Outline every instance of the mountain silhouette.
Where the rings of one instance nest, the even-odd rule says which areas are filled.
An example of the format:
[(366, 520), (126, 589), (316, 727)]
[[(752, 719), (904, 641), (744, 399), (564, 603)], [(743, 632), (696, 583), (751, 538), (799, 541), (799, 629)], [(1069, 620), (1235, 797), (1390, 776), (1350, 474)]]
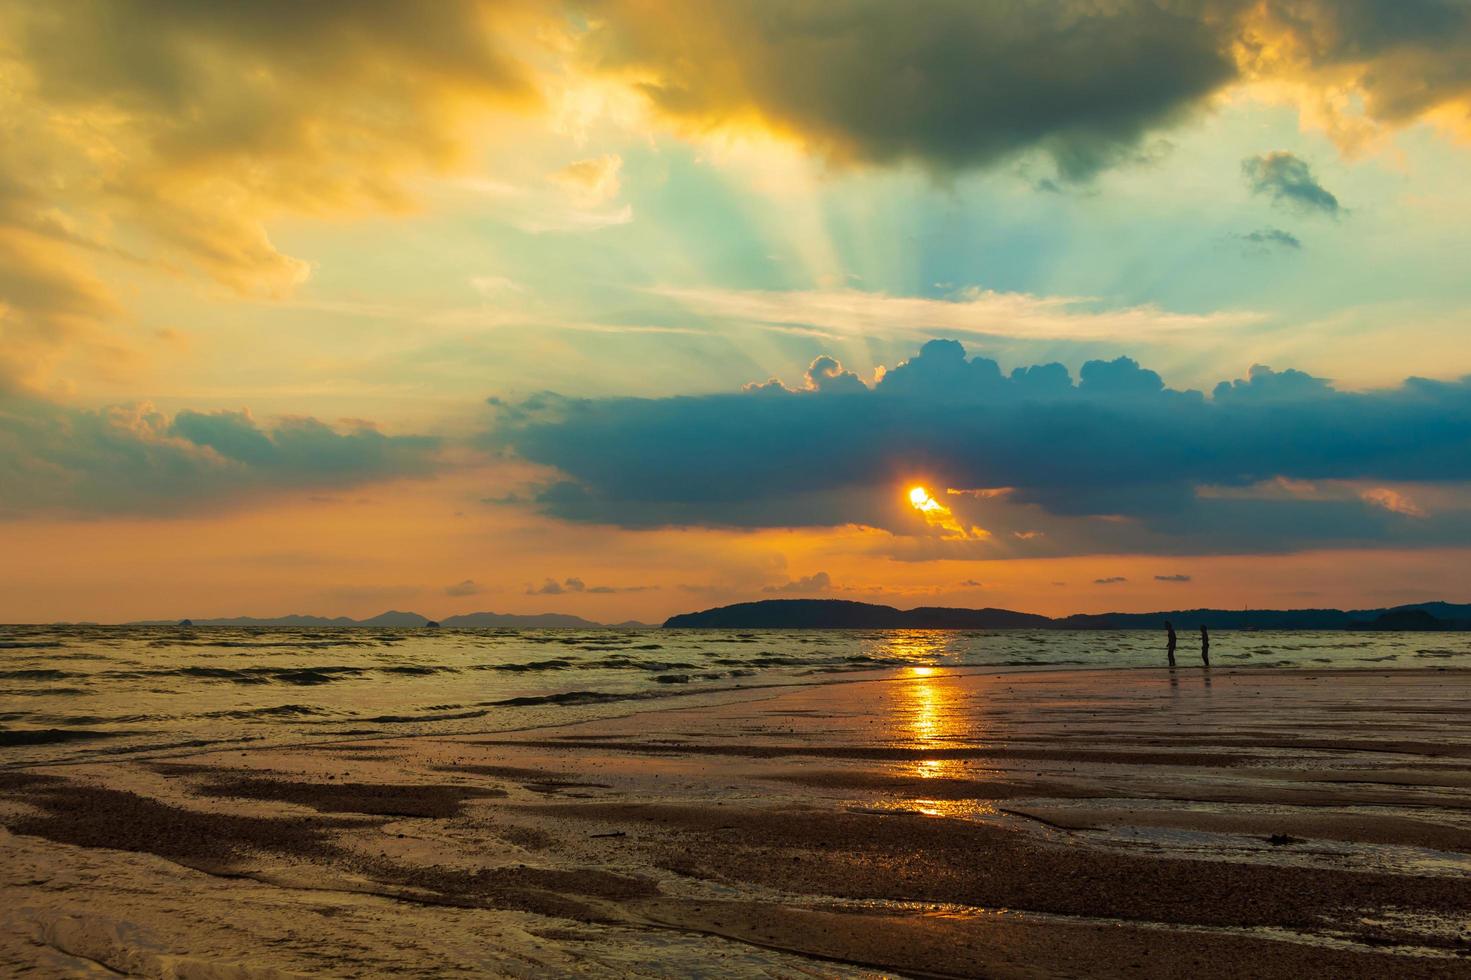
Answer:
[(1428, 602), (1384, 609), (1346, 611), (1337, 609), (1249, 610), (1202, 609), (1133, 613), (1076, 614), (1058, 618), (994, 608), (972, 609), (924, 606), (904, 611), (890, 606), (835, 599), (774, 599), (737, 604), (673, 616), (664, 622), (664, 628), (781, 629), (825, 628), (836, 629), (1042, 629), (1157, 629), (1167, 620), (1216, 629), (1318, 630), (1329, 629), (1471, 629), (1471, 604)]
[[(389, 628), (422, 628), (435, 621), (440, 628), (574, 628), (589, 629), (612, 628), (651, 628), (650, 624), (628, 621), (611, 624), (598, 623), (575, 615), (554, 613), (530, 614), (504, 614), (492, 612), (479, 612), (452, 616), (436, 621), (418, 613), (391, 610), (372, 617), (361, 619), (296, 614), (276, 617), (195, 618), (183, 621), (195, 626), (282, 628), (341, 628), (364, 627)], [(180, 619), (133, 621), (123, 625), (156, 626), (181, 624)]]

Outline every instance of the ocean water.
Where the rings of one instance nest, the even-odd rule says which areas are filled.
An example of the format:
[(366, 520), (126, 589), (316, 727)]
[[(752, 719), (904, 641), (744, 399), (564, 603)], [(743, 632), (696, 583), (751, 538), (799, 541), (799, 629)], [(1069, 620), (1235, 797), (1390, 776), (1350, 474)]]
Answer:
[[(1029, 670), (1064, 667), (1131, 668), (1163, 665), (1163, 634), (1152, 631), (929, 631), (497, 630), (271, 629), (63, 626), (0, 626), (0, 767), (190, 749), (374, 735), (500, 731), (571, 722), (656, 707), (667, 698), (719, 697), (735, 690), (850, 680), (866, 672), (918, 666)], [(1471, 667), (1471, 633), (1220, 632), (1212, 634), (1212, 659), (1217, 668), (1377, 668)], [(1183, 667), (1199, 664), (1194, 633), (1182, 630), (1178, 658)]]

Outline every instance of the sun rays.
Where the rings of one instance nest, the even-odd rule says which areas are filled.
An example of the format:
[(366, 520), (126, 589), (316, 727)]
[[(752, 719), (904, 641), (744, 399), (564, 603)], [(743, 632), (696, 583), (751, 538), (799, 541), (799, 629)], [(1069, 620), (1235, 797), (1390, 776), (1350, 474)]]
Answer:
[(950, 540), (981, 540), (990, 537), (990, 532), (978, 526), (968, 526), (958, 519), (951, 509), (938, 502), (923, 485), (914, 485), (908, 490), (907, 497), (910, 504), (924, 519), (928, 525), (940, 531), (943, 538)]

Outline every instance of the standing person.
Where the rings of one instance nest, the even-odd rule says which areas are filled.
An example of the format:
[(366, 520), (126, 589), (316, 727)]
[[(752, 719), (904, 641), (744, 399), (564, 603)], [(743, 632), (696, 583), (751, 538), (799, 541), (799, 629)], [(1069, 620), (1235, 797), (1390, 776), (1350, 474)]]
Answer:
[(1167, 648), (1168, 664), (1171, 668), (1176, 666), (1175, 653), (1177, 642), (1177, 637), (1171, 621), (1167, 621), (1165, 625), (1167, 629)]
[(1203, 623), (1200, 627), (1201, 645), (1201, 654), (1204, 666), (1209, 668), (1210, 664), (1209, 655), (1210, 641), (1208, 631), (1206, 626)]

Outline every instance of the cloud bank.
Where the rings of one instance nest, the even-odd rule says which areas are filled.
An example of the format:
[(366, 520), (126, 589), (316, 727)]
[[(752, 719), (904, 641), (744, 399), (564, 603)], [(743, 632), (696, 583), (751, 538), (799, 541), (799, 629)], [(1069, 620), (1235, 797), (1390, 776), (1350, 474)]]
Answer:
[[(1431, 515), (1386, 485), (1425, 482), (1453, 487), (1471, 477), (1471, 380), (1443, 382), (1412, 378), (1393, 389), (1349, 393), (1299, 371), (1254, 366), (1246, 378), (1221, 383), (1210, 393), (1169, 389), (1158, 374), (1125, 357), (1086, 362), (1075, 379), (1063, 364), (1035, 365), (1003, 373), (995, 360), (968, 356), (958, 341), (933, 340), (870, 388), (829, 357), (816, 362), (804, 389), (764, 383), (739, 393), (652, 399), (575, 399), (547, 393), (516, 403), (496, 403), (497, 421), (486, 442), (563, 474), (539, 493), (538, 507), (561, 519), (619, 525), (830, 526), (857, 523), (917, 534), (929, 525), (900, 499), (912, 483), (949, 488), (957, 520), (991, 529), (993, 519), (1012, 520), (1005, 547), (1049, 554), (1072, 547), (1115, 548), (1236, 550), (1315, 541), (1362, 540), (1430, 543), (1434, 535), (1465, 536), (1468, 528), (1464, 504)], [(976, 534), (971, 542), (980, 549), (1003, 547), (1000, 535)]]
[(1151, 135), (1173, 125), (1234, 83), (1263, 82), (1296, 99), (1312, 118), (1347, 143), (1362, 142), (1375, 130), (1432, 116), (1464, 129), (1471, 92), (1471, 8), (1457, 0), (1061, 0), (1044, 3), (976, 3), (960, 0), (927, 3), (921, 16), (909, 7), (873, 0), (800, 0), (776, 5), (754, 0), (695, 5), (671, 0), (602, 0), (584, 5), (596, 18), (582, 49), (594, 69), (634, 84), (662, 116), (696, 134), (722, 128), (760, 128), (795, 140), (837, 165), (885, 165), (908, 162), (939, 172), (992, 165), (1029, 151), (1047, 155), (1063, 180), (1085, 180), (1105, 168), (1140, 156)]
[(163, 516), (221, 509), (274, 493), (299, 489), (350, 487), (395, 478), (429, 475), (437, 466), (439, 441), (426, 436), (388, 436), (361, 422), (340, 430), (313, 418), (286, 418), (266, 427), (245, 412), (179, 412), (171, 417), (147, 405), (117, 406), (95, 411), (62, 407), (33, 398), (0, 397), (0, 466), (6, 474), (0, 485), (0, 518), (49, 513), (93, 515), (141, 514)]
[[(879, 0), (731, 0), (713, 5), (670, 0), (443, 0), (433, 3), (201, 3), (184, 0), (13, 0), (0, 7), (0, 295), (0, 386), (50, 390), (64, 370), (101, 372), (137, 343), (118, 327), (127, 306), (108, 285), (118, 266), (202, 277), (238, 293), (280, 297), (310, 275), (309, 264), (279, 247), (269, 229), (284, 217), (353, 215), (410, 209), (423, 177), (474, 168), (511, 118), (564, 135), (577, 92), (622, 106), (629, 93), (652, 111), (649, 120), (608, 110), (620, 126), (676, 131), (695, 139), (726, 130), (756, 130), (792, 141), (836, 167), (913, 165), (946, 178), (962, 170), (1002, 166), (1028, 154), (1049, 158), (1063, 181), (1081, 181), (1120, 163), (1153, 156), (1164, 135), (1234, 86), (1247, 84), (1293, 104), (1352, 151), (1394, 128), (1425, 120), (1465, 136), (1471, 129), (1471, 8), (1459, 0), (1056, 0), (1045, 3), (933, 2), (916, 11)], [(578, 206), (523, 218), (528, 230), (590, 229), (630, 221), (632, 210), (615, 204), (622, 158), (607, 153), (571, 161), (553, 177)], [(1327, 214), (1337, 201), (1289, 156), (1253, 163), (1266, 193)]]

